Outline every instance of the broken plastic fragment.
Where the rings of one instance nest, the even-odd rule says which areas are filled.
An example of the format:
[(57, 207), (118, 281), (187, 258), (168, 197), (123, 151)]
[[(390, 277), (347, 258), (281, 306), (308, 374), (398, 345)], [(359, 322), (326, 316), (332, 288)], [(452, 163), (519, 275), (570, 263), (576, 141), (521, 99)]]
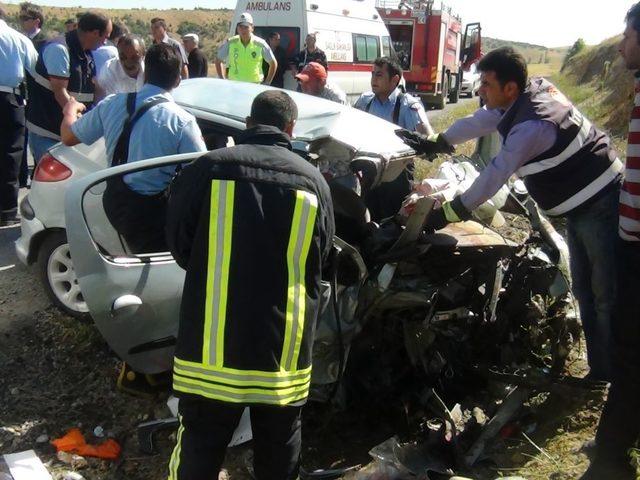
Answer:
[(93, 445), (87, 444), (84, 437), (79, 429), (75, 428), (70, 430), (62, 437), (51, 442), (56, 448), (58, 452), (62, 451), (75, 453), (82, 456), (87, 456), (113, 460), (117, 459), (120, 454), (121, 448), (119, 444), (114, 439), (108, 439), (99, 445)]

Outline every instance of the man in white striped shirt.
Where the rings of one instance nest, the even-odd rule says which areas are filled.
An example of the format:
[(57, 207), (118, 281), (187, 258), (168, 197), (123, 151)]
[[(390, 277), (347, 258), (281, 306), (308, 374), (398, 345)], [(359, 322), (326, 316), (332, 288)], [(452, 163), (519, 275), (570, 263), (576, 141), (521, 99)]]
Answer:
[(636, 3), (628, 12), (626, 17), (627, 25), (619, 49), (627, 68), (635, 72), (635, 99), (629, 127), (625, 177), (619, 203), (619, 237), (617, 256), (617, 279), (618, 289), (612, 328), (612, 343), (613, 349), (611, 385), (596, 436), (595, 456), (587, 472), (583, 475), (582, 480), (610, 479), (623, 480), (636, 480), (636, 469), (630, 465), (629, 451), (640, 436), (640, 3)]

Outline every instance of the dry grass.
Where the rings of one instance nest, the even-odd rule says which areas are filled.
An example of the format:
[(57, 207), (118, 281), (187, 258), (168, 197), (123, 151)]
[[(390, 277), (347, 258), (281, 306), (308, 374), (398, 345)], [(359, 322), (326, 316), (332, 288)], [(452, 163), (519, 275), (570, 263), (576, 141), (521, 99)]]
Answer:
[(535, 76), (550, 77), (557, 74), (560, 71), (561, 63), (545, 63), (539, 64), (528, 64), (528, 71), (530, 76)]
[[(473, 113), (478, 107), (477, 102), (467, 102), (431, 117), (430, 122), (435, 132), (443, 132), (458, 119)], [(421, 160), (416, 161), (416, 169), (415, 176), (416, 180), (421, 180), (433, 175), (446, 156), (442, 155), (438, 155), (433, 161)], [(475, 149), (475, 139), (456, 146), (456, 153), (462, 155), (471, 156)]]

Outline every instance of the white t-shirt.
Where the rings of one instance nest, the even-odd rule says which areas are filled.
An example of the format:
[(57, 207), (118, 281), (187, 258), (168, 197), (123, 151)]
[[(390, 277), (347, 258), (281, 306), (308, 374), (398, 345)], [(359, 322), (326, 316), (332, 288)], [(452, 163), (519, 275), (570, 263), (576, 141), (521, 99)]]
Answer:
[(144, 64), (142, 63), (137, 78), (132, 78), (125, 73), (120, 62), (119, 58), (115, 58), (108, 61), (98, 76), (97, 81), (101, 88), (105, 91), (105, 95), (120, 93), (130, 93), (139, 91), (142, 87), (144, 83)]

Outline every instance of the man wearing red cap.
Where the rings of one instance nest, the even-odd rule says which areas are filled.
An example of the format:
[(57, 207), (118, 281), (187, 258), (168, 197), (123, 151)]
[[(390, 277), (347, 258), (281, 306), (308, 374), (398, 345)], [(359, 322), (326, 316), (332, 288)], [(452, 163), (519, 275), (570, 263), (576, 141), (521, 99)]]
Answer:
[(294, 76), (299, 82), (303, 93), (327, 99), (344, 105), (348, 104), (345, 92), (336, 85), (327, 82), (327, 73), (325, 68), (320, 63), (314, 62), (309, 62), (302, 70), (299, 74)]

